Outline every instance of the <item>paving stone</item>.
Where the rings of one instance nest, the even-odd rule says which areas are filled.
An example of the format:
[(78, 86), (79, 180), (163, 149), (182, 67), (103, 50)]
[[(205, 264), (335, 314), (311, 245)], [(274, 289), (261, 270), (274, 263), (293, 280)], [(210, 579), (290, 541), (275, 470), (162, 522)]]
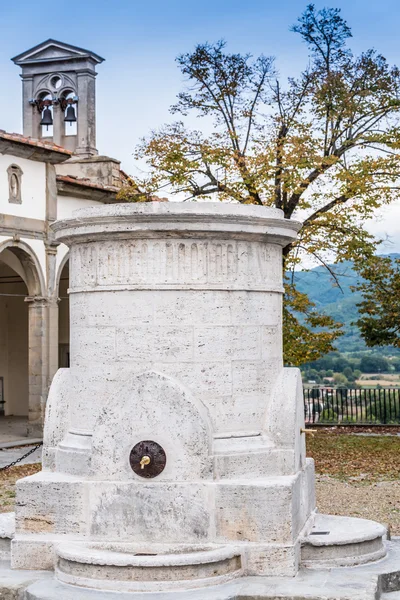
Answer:
[[(20, 447), (9, 449), (4, 449), (0, 450), (0, 468), (1, 468), (13, 462), (25, 454), (30, 450), (34, 448), (34, 445), (30, 446)], [(22, 461), (17, 464), (21, 465), (41, 463), (42, 457), (42, 449), (40, 446), (37, 450)]]

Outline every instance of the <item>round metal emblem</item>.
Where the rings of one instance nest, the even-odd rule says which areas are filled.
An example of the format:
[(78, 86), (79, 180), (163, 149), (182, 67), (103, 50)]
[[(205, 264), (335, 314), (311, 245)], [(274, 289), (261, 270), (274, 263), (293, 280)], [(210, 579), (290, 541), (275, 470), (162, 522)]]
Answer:
[(130, 454), (130, 465), (133, 471), (138, 475), (145, 478), (153, 478), (159, 475), (164, 470), (166, 463), (166, 455), (164, 449), (156, 442), (148, 440), (140, 442), (133, 447)]

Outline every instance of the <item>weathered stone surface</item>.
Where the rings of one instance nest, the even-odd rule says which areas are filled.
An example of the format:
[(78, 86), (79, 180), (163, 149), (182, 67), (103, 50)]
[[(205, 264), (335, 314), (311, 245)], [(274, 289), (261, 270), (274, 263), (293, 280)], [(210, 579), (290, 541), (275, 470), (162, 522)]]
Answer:
[(199, 543), (210, 540), (212, 536), (212, 499), (210, 487), (203, 484), (141, 483), (135, 485), (131, 483), (107, 483), (93, 482), (90, 486), (90, 507), (89, 526), (92, 539), (110, 539), (124, 541), (170, 543), (181, 543), (186, 542)]
[[(298, 225), (284, 219), (280, 211), (260, 207), (205, 203), (193, 204), (153, 203), (95, 208), (78, 212), (75, 218), (54, 224), (56, 240), (70, 245), (71, 289), (71, 369), (56, 378), (47, 415), (45, 442), (46, 471), (18, 483), (16, 533), (12, 546), (12, 562), (18, 568), (56, 568), (56, 576), (81, 594), (80, 586), (91, 588), (125, 591), (166, 592), (171, 580), (190, 588), (197, 574), (196, 588), (208, 585), (213, 576), (292, 577), (298, 572), (301, 540), (309, 533), (315, 518), (313, 462), (305, 459), (303, 395), (299, 370), (282, 368), (281, 247), (293, 239)], [(213, 570), (204, 554), (218, 545), (224, 557)], [(148, 455), (136, 456), (135, 471), (130, 464), (131, 449), (143, 441)], [(145, 470), (157, 462), (165, 452), (165, 463), (160, 471)], [(74, 561), (65, 549), (71, 541), (77, 553)], [(152, 572), (143, 568), (153, 560), (157, 565)], [(186, 552), (190, 558), (185, 565), (179, 563)]]
[(46, 405), (46, 412), (44, 432), (43, 436), (44, 442), (42, 456), (43, 468), (46, 470), (55, 470), (55, 455), (58, 444), (62, 441), (68, 430), (69, 416), (69, 410), (68, 393), (70, 390), (70, 369), (59, 369), (53, 379), (51, 388)]
[(272, 544), (292, 544), (295, 539), (292, 509), (293, 501), (293, 487), (295, 483), (295, 478), (287, 477), (278, 477), (255, 481), (244, 482), (228, 481), (221, 482), (216, 488), (216, 534), (218, 542), (227, 541), (238, 541), (258, 543), (264, 542)]
[(66, 475), (62, 476), (47, 472), (41, 472), (17, 481), (16, 510), (16, 533), (84, 534), (86, 530), (86, 518), (83, 497), (84, 483)]
[(118, 545), (71, 544), (65, 543), (58, 546), (56, 571), (58, 580), (71, 585), (89, 587), (94, 589), (138, 592), (143, 591), (173, 590), (197, 588), (200, 583), (202, 587), (221, 585), (243, 574), (241, 557), (238, 550), (216, 546), (199, 548), (195, 553), (183, 548), (179, 553), (174, 547), (172, 553), (165, 552), (152, 555), (140, 554)]
[(92, 475), (97, 478), (113, 478), (143, 483), (143, 479), (134, 474), (129, 464), (129, 455), (133, 446), (143, 440), (155, 440), (164, 448), (167, 458), (165, 469), (157, 478), (157, 484), (161, 481), (195, 481), (209, 479), (212, 475), (211, 442), (211, 428), (208, 415), (204, 405), (184, 389), (177, 381), (154, 372), (148, 372), (134, 377), (122, 386), (115, 387), (112, 401), (100, 412), (94, 428), (92, 447)]

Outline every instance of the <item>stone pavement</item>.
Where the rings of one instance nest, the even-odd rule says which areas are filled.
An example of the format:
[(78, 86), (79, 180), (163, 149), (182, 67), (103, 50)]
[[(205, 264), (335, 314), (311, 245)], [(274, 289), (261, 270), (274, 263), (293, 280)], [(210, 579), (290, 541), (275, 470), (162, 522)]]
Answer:
[[(36, 445), (32, 445), (30, 446), (26, 446), (13, 448), (1, 449), (0, 447), (0, 469), (5, 466), (13, 462), (26, 453)], [(42, 449), (40, 446), (37, 450), (22, 461), (17, 464), (21, 465), (39, 463), (41, 462), (42, 454)]]
[[(392, 589), (396, 590), (399, 586), (400, 538), (389, 543), (389, 554), (385, 559), (359, 567), (323, 570), (314, 570), (302, 569), (294, 578), (265, 578), (259, 577), (239, 579), (218, 587), (211, 586), (205, 589), (177, 590), (166, 593), (141, 593), (133, 594), (105, 592), (61, 584), (54, 579), (53, 573), (40, 571), (11, 571), (7, 562), (0, 563), (0, 598), (10, 599), (19, 598), (26, 600), (112, 600), (210, 600), (298, 600), (378, 600), (399, 600), (399, 591), (387, 592)], [(22, 595), (30, 580), (36, 582)], [(19, 592), (20, 596), (7, 595), (10, 590)]]
[[(43, 438), (27, 438), (28, 424), (28, 419), (25, 417), (13, 417), (0, 417), (0, 468), (9, 462), (22, 455), (29, 450), (29, 447), (25, 448), (19, 448), (26, 446), (33, 446), (40, 442)], [(41, 462), (38, 459), (40, 452), (33, 455), (33, 461), (28, 462)], [(6, 449), (10, 452), (8, 455), (3, 453)], [(25, 461), (21, 464), (28, 464)], [(12, 457), (8, 461), (8, 456)]]
[(2, 416), (4, 417), (0, 417), (0, 443), (12, 442), (27, 438), (28, 420), (26, 417), (6, 417)]

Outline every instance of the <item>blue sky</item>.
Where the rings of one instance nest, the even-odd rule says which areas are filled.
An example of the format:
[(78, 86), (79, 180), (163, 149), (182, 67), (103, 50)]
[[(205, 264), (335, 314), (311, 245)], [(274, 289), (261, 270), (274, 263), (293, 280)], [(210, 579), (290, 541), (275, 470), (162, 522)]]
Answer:
[[(298, 0), (204, 0), (200, 2), (176, 0), (84, 0), (72, 3), (50, 2), (40, 4), (31, 0), (0, 0), (0, 20), (2, 27), (0, 43), (0, 128), (18, 132), (22, 130), (19, 69), (10, 61), (11, 57), (49, 38), (53, 38), (93, 50), (105, 58), (106, 62), (99, 66), (97, 82), (97, 145), (100, 152), (121, 159), (123, 168), (131, 173), (135, 172), (132, 152), (139, 139), (155, 127), (173, 118), (167, 110), (182, 87), (182, 80), (174, 61), (177, 54), (191, 50), (196, 43), (224, 38), (228, 43), (228, 50), (275, 56), (281, 76), (296, 75), (307, 62), (306, 49), (296, 34), (288, 31), (308, 3)], [(353, 29), (352, 49), (356, 52), (373, 46), (392, 62), (400, 64), (400, 41), (399, 37), (400, 7), (398, 0), (333, 0), (326, 3), (315, 2), (317, 7), (330, 6), (342, 8), (342, 14)], [(387, 230), (400, 240), (400, 207), (387, 210), (373, 227), (379, 234)]]

